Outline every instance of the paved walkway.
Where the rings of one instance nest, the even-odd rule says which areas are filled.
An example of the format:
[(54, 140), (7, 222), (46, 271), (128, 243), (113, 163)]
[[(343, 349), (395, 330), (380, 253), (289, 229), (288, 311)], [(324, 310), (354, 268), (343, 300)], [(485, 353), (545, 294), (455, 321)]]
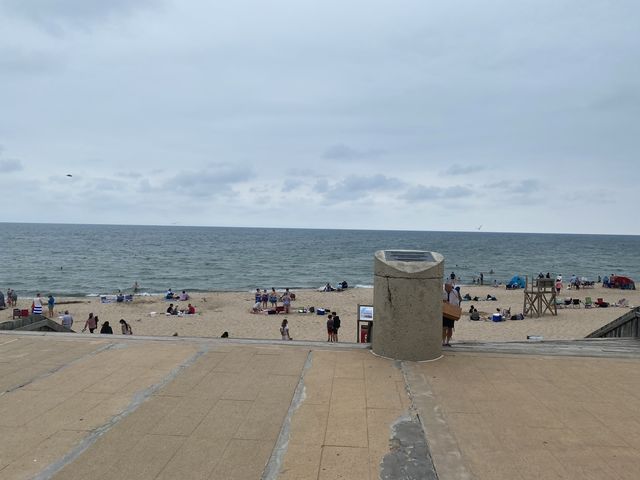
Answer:
[(439, 361), (423, 363), (396, 362), (376, 357), (367, 350), (314, 343), (227, 342), (220, 340), (93, 337), (58, 334), (22, 335), (0, 333), (0, 479), (46, 478), (67, 479), (372, 479), (435, 478), (434, 465), (439, 479), (640, 479), (640, 357), (626, 347), (620, 358), (549, 355), (549, 344), (537, 356), (529, 345), (527, 354), (483, 352), (480, 346), (452, 348)]

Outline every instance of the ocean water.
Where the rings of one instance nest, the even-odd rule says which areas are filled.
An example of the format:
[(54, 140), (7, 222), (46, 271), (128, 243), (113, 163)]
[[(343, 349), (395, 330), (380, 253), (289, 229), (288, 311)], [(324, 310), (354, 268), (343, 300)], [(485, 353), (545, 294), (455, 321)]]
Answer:
[(573, 274), (593, 279), (612, 273), (640, 279), (640, 236), (496, 233), (482, 232), (444, 232), (283, 229), (208, 227), (34, 224), (0, 223), (0, 289), (14, 288), (20, 295), (31, 295), (39, 291), (46, 294), (83, 296), (126, 291), (137, 281), (143, 293), (158, 294), (171, 287), (174, 291), (248, 291), (257, 288), (317, 288), (328, 282), (335, 283), (345, 280), (352, 286), (369, 287), (373, 286), (373, 255), (377, 249), (413, 249), (435, 251), (445, 256), (445, 276), (454, 271), (467, 285), (483, 271), (485, 283), (507, 281), (515, 274), (535, 276), (538, 272), (562, 273), (566, 279)]

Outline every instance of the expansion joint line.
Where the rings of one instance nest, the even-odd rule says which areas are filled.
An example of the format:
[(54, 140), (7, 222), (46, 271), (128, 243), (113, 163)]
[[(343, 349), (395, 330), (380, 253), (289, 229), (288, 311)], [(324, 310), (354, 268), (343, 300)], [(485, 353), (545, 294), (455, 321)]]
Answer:
[[(433, 468), (435, 478), (441, 480), (471, 480), (475, 477), (467, 468), (462, 459), (462, 454), (454, 435), (449, 429), (441, 408), (436, 404), (433, 393), (426, 377), (417, 373), (408, 365), (400, 360), (400, 369), (403, 375), (407, 393), (409, 397), (411, 414), (417, 418), (422, 429)], [(413, 384), (416, 388), (412, 390)]]
[(59, 460), (49, 465), (37, 475), (32, 480), (46, 480), (51, 478), (66, 466), (74, 461), (83, 453), (92, 446), (95, 442), (123, 419), (132, 413), (146, 401), (156, 392), (161, 389), (174, 379), (184, 370), (192, 365), (201, 357), (210, 350), (209, 346), (203, 345), (198, 351), (170, 372), (158, 383), (153, 385), (146, 389), (136, 393), (127, 408), (113, 417), (103, 425), (90, 432), (76, 447), (67, 453)]
[(261, 477), (261, 480), (276, 480), (279, 475), (283, 460), (288, 448), (292, 418), (296, 411), (302, 404), (305, 398), (305, 393), (304, 378), (312, 364), (312, 353), (311, 349), (308, 353), (289, 407), (271, 455)]
[(14, 386), (0, 392), (0, 396), (20, 389), (31, 384), (36, 381), (50, 376), (60, 371), (68, 368), (89, 358), (114, 347), (115, 343), (109, 343), (109, 344), (87, 353), (66, 364), (60, 365), (38, 375), (23, 383)]

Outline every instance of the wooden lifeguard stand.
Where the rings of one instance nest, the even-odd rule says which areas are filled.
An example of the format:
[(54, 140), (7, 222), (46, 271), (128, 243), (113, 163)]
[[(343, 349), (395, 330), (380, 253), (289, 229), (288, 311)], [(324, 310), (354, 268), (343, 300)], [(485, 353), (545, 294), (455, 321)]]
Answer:
[(528, 277), (526, 275), (526, 284), (524, 294), (524, 301), (523, 314), (526, 316), (534, 316), (539, 317), (544, 315), (548, 311), (552, 316), (557, 316), (556, 296), (555, 283), (554, 279), (546, 278), (540, 278), (534, 279), (530, 285)]

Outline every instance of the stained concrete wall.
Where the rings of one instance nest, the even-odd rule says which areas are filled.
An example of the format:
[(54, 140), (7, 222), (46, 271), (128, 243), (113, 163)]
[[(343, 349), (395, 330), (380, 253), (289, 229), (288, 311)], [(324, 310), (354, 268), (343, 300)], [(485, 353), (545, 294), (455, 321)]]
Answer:
[(389, 358), (413, 361), (431, 360), (441, 356), (442, 328), (442, 281), (444, 269), (444, 257), (436, 252), (428, 252), (434, 261), (391, 261), (386, 258), (384, 250), (375, 253), (374, 265), (374, 319), (372, 349), (374, 353)]

